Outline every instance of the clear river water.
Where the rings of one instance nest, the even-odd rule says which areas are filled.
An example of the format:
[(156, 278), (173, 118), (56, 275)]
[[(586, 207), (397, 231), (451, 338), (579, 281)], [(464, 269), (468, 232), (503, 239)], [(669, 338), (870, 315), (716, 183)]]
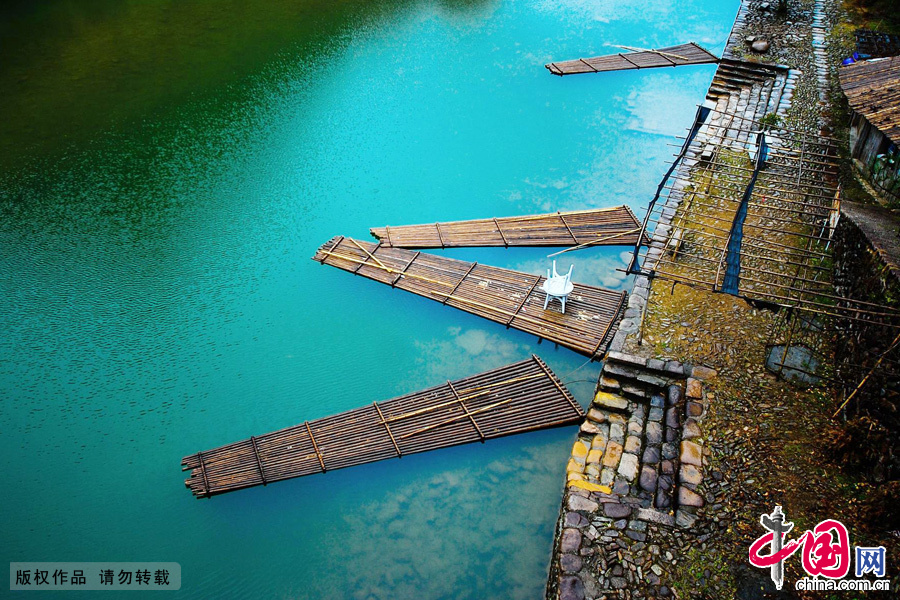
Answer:
[[(556, 78), (542, 67), (547, 62), (618, 51), (609, 43), (654, 48), (693, 40), (721, 52), (739, 0), (337, 0), (48, 0), (6, 3), (0, 10), (0, 496), (1, 561), (171, 561), (181, 563), (183, 586), (171, 598), (537, 599), (543, 591), (573, 427), (539, 432), (313, 476), (198, 501), (184, 487), (180, 459), (187, 454), (394, 396), (539, 354), (587, 406), (600, 367), (547, 342), (310, 261), (317, 246), (338, 233), (367, 239), (369, 227), (629, 204), (639, 213), (651, 196), (714, 72), (711, 66)], [(624, 289), (625, 248), (597, 248), (565, 255), (577, 281)], [(466, 249), (446, 255), (540, 274), (549, 264), (546, 249)]]

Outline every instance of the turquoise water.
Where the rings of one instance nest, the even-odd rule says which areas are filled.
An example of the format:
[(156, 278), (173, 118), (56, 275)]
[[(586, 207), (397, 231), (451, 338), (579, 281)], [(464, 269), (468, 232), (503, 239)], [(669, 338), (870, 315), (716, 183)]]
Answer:
[[(336, 233), (365, 238), (371, 226), (628, 204), (638, 210), (652, 194), (673, 150), (666, 145), (687, 126), (713, 74), (712, 66), (556, 79), (544, 70), (544, 62), (610, 52), (604, 42), (656, 47), (693, 40), (720, 51), (739, 2), (653, 1), (310, 2), (122, 2), (82, 0), (6, 8), (2, 25), (0, 156), (0, 463), (3, 475), (0, 541), (4, 561), (176, 561), (183, 566), (182, 598), (538, 598), (542, 594), (572, 428), (545, 431), (350, 469), (198, 501), (183, 487), (180, 458), (191, 453), (540, 354), (586, 406), (599, 369), (576, 354), (450, 308), (311, 262), (316, 247)], [(623, 248), (605, 248), (569, 254), (578, 281), (622, 289)], [(468, 249), (447, 255), (537, 273), (547, 267), (546, 249)]]

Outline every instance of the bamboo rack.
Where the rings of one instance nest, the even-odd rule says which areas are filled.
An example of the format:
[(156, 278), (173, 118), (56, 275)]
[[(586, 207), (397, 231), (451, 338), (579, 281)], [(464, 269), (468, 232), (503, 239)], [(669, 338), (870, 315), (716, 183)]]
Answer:
[(610, 208), (531, 215), (412, 225), (373, 228), (369, 231), (384, 247), (415, 248), (484, 247), (489, 246), (551, 246), (632, 245), (638, 241), (641, 225), (629, 207), (624, 205)]
[[(593, 358), (602, 355), (611, 339), (627, 298), (626, 293), (576, 283), (567, 301), (565, 315), (560, 312), (557, 305), (544, 309), (544, 293), (539, 289), (545, 278), (530, 274), (360, 241), (340, 236), (331, 240), (318, 249), (314, 260), (402, 289), (551, 341)], [(391, 228), (392, 239), (395, 229)]]
[[(779, 129), (776, 151), (771, 150), (748, 202), (740, 251), (740, 278), (736, 295), (814, 314), (855, 321), (880, 323), (892, 327), (900, 327), (900, 312), (887, 307), (844, 297), (832, 290), (830, 259), (831, 224), (838, 209), (836, 169), (829, 157), (837, 156), (833, 140), (802, 132)], [(659, 235), (645, 252), (636, 246), (635, 257), (643, 274), (714, 291), (721, 291), (724, 260), (732, 222), (753, 171), (741, 160), (726, 161), (719, 151), (728, 146), (734, 153), (744, 150), (760, 128), (760, 123), (715, 110), (719, 123), (706, 122), (674, 164), (677, 169), (660, 187), (659, 202), (651, 203), (643, 223), (659, 227)], [(716, 151), (709, 159), (697, 160), (702, 150), (713, 146)]]
[(523, 361), (396, 398), (362, 407), (184, 457), (181, 470), (191, 472), (184, 485), (199, 499), (236, 490), (331, 470), (534, 430), (577, 423), (583, 419), (584, 412), (561, 382), (540, 358), (534, 356)]

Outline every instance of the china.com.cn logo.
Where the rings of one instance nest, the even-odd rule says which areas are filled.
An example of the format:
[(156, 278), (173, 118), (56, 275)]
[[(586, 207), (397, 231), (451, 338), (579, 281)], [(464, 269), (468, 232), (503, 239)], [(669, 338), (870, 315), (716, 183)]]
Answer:
[[(872, 573), (877, 578), (885, 578), (885, 548), (855, 546), (855, 579), (844, 579), (850, 571), (851, 549), (847, 528), (839, 521), (830, 519), (822, 521), (793, 541), (788, 541), (785, 536), (793, 529), (793, 523), (787, 522), (780, 506), (776, 506), (772, 513), (761, 515), (760, 522), (767, 533), (758, 538), (751, 546), (749, 552), (750, 563), (757, 568), (771, 568), (771, 577), (777, 589), (781, 591), (784, 580), (784, 564), (786, 559), (802, 548), (802, 566), (809, 576), (797, 581), (795, 587), (799, 590), (841, 591), (848, 590), (869, 591), (890, 590), (889, 579), (860, 579), (863, 575)], [(768, 547), (769, 554), (761, 553)]]

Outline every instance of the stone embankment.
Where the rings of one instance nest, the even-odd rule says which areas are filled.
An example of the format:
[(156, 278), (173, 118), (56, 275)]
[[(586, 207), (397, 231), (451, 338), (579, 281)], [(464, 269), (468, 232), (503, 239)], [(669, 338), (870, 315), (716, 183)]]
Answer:
[[(637, 275), (624, 318), (610, 348), (593, 403), (576, 441), (566, 470), (566, 482), (547, 590), (548, 600), (688, 597), (702, 591), (712, 597), (731, 598), (741, 584), (715, 546), (736, 533), (746, 536), (754, 524), (733, 521), (735, 513), (753, 513), (768, 504), (768, 494), (745, 489), (770, 466), (756, 459), (746, 437), (752, 435), (767, 443), (777, 439), (766, 419), (783, 416), (783, 408), (759, 400), (771, 393), (772, 380), (764, 375), (765, 333), (775, 320), (743, 302), (693, 290), (688, 304), (678, 305), (673, 284)], [(678, 170), (689, 175), (715, 144), (745, 151), (747, 140), (728, 137), (740, 127), (728, 127), (734, 119), (758, 120), (777, 117), (790, 126), (815, 131), (822, 126), (828, 68), (824, 46), (829, 0), (788, 2), (789, 12), (778, 15), (775, 3), (744, 0), (706, 99), (716, 108), (698, 134)], [(683, 194), (673, 189), (653, 234), (647, 260), (652, 261), (667, 249)], [(690, 332), (690, 322), (714, 322), (712, 330)], [(757, 590), (767, 581), (766, 574), (749, 573)], [(729, 391), (728, 402), (718, 402), (719, 388)]]

